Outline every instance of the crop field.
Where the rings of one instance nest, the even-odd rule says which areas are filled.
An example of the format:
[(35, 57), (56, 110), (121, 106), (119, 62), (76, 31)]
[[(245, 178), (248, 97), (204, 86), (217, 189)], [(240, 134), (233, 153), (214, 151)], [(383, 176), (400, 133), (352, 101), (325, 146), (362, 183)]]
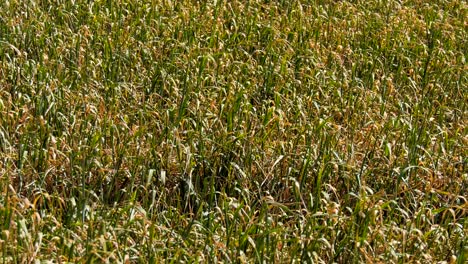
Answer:
[(88, 0), (78, 1), (56, 0), (1, 0), (0, 5), (0, 263), (442, 263), (468, 263), (468, 65), (468, 3), (463, 0), (370, 0), (366, 1), (296, 0), (197, 1), (193, 0)]

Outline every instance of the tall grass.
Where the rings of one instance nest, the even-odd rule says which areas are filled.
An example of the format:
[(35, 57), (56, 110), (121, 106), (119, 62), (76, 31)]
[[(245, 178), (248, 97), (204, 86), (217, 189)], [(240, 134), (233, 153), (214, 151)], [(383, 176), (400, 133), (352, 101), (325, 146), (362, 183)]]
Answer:
[(0, 258), (3, 263), (23, 263), (36, 261), (71, 262), (255, 262), (384, 263), (431, 262), (465, 263), (468, 258), (467, 99), (467, 5), (465, 1), (145, 1), (11, 1), (0, 1)]

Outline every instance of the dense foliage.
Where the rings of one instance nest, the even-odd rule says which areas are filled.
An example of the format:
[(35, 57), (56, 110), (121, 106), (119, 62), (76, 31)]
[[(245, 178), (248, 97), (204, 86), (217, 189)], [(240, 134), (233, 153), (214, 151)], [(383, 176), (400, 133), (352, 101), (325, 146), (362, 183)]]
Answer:
[(222, 1), (132, 1), (0, 0), (0, 261), (25, 264), (37, 260), (60, 262), (220, 262), (277, 262), (372, 263), (435, 262), (464, 263), (468, 260), (467, 223), (468, 163), (467, 22), (467, 2), (460, 0), (418, 1), (300, 1)]

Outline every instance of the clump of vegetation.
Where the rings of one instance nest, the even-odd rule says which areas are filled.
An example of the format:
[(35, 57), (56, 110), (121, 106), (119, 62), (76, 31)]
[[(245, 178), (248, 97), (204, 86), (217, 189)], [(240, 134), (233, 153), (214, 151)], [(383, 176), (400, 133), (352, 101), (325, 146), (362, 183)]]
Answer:
[(1, 262), (23, 263), (35, 261), (78, 262), (219, 262), (420, 263), (439, 262), (464, 263), (468, 260), (467, 85), (467, 5), (465, 1), (298, 1), (124, 1), (30, 1), (6, 0), (0, 2), (0, 254)]

